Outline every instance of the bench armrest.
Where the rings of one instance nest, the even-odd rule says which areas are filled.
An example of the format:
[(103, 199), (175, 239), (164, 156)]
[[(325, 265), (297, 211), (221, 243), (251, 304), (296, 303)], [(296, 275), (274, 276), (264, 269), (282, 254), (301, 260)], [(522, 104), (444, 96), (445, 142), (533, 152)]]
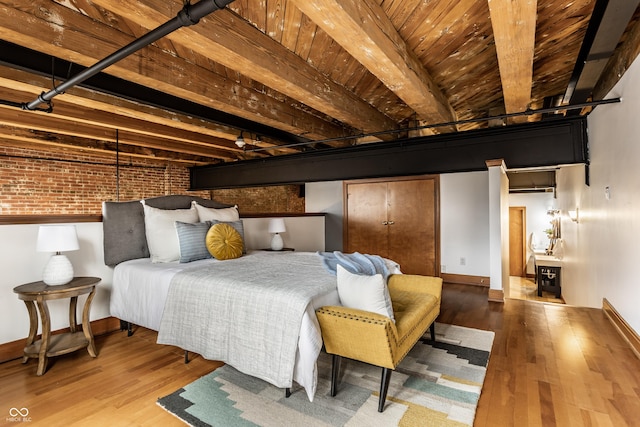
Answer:
[(376, 313), (339, 306), (326, 306), (320, 308), (316, 311), (317, 317), (321, 327), (326, 351), (331, 354), (336, 354), (382, 367), (395, 368), (390, 341), (397, 342), (397, 331), (394, 323), (387, 317)]
[(436, 297), (439, 303), (441, 299), (442, 287), (443, 280), (439, 277), (405, 274), (394, 274), (389, 276), (388, 285), (390, 292), (396, 291), (406, 291), (420, 293), (427, 293)]

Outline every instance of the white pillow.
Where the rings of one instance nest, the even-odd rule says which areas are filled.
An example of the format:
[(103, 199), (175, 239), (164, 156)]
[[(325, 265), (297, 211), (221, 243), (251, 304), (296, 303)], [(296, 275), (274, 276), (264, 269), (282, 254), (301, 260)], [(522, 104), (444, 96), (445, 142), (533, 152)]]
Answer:
[(381, 274), (377, 274), (372, 276), (353, 274), (339, 264), (337, 266), (337, 288), (340, 300), (343, 306), (377, 313), (388, 317), (395, 322), (392, 305), (386, 282)]
[(145, 218), (145, 229), (147, 242), (152, 262), (154, 263), (178, 261), (180, 258), (180, 244), (174, 222), (179, 221), (185, 223), (198, 223), (198, 214), (195, 208), (172, 210), (167, 210), (154, 208), (143, 203)]
[(196, 201), (192, 201), (192, 208), (195, 207), (199, 216), (200, 222), (211, 221), (219, 221), (230, 222), (239, 220), (239, 215), (238, 211), (237, 206), (226, 208), (209, 208), (199, 205)]

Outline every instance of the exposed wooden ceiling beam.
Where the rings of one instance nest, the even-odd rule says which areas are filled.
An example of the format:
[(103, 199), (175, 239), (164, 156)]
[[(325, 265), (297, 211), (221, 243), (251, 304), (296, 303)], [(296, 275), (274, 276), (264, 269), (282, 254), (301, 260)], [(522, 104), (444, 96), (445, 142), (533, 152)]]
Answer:
[[(333, 117), (363, 132), (372, 132), (396, 129), (397, 124), (378, 110), (319, 72), (303, 59), (228, 10), (221, 10), (202, 19), (198, 25), (183, 28), (166, 36), (170, 40), (207, 57), (254, 80), (262, 83), (325, 114)], [(150, 29), (162, 24), (175, 16), (184, 4), (178, 0), (143, 0), (133, 3), (127, 0), (94, 0), (93, 2), (117, 14), (127, 15), (139, 25)], [(384, 139), (391, 139), (386, 134)]]
[[(54, 129), (56, 134), (64, 135), (70, 138), (79, 138), (109, 142), (116, 142), (116, 130), (111, 128), (97, 126), (92, 123), (83, 123), (40, 112), (25, 112), (0, 106), (0, 124), (7, 126), (24, 129), (34, 132), (48, 133), (53, 134), (52, 129)], [(171, 140), (164, 137), (145, 135), (129, 131), (118, 129), (119, 141), (123, 144), (133, 145), (145, 148), (185, 154), (209, 159), (209, 163), (219, 160), (231, 161), (236, 160), (241, 156), (235, 155), (230, 155), (228, 151), (222, 150), (214, 146), (197, 145), (187, 142)]]
[[(110, 156), (115, 159), (115, 143), (48, 132), (28, 130), (0, 124), (0, 136), (3, 146), (8, 146), (38, 150), (46, 149), (64, 150), (86, 154), (96, 154)], [(124, 158), (133, 158), (151, 160), (164, 163), (168, 162), (181, 164), (185, 166), (202, 165), (211, 165), (211, 158), (182, 154), (174, 151), (154, 150), (138, 146), (131, 146), (123, 143), (119, 147), (120, 155)]]
[[(72, 114), (68, 119), (75, 122), (74, 115), (79, 115), (86, 120), (85, 108), (92, 112), (104, 112), (104, 116), (97, 115), (99, 121), (91, 123), (99, 128), (101, 127), (133, 130), (127, 125), (127, 121), (144, 121), (137, 127), (142, 135), (150, 135), (170, 140), (180, 139), (186, 142), (204, 145), (219, 149), (215, 158), (233, 161), (242, 150), (233, 143), (239, 134), (237, 129), (185, 115), (141, 104), (111, 95), (80, 87), (73, 87), (65, 93), (63, 104), (71, 104), (79, 107), (78, 111), (70, 110)], [(50, 79), (23, 71), (0, 65), (0, 94), (3, 99), (15, 101), (34, 98), (44, 90), (51, 83)], [(279, 153), (292, 153), (300, 151), (290, 148), (280, 148), (268, 138), (263, 138), (258, 145), (265, 148), (272, 147)], [(198, 135), (196, 139), (185, 139), (185, 135), (179, 136), (181, 131), (186, 131), (188, 135)], [(113, 122), (105, 121), (107, 117), (114, 117)], [(57, 109), (53, 114), (60, 115), (61, 111)], [(152, 126), (143, 124), (152, 122)], [(20, 112), (24, 115), (30, 112)]]
[[(114, 76), (146, 86), (263, 124), (292, 133), (318, 139), (331, 138), (344, 135), (344, 128), (296, 107), (295, 101), (286, 99), (282, 101), (188, 61), (153, 46), (149, 46), (116, 63), (104, 71)], [(50, 1), (36, 0), (29, 3), (27, 10), (23, 4), (19, 8), (12, 3), (0, 2), (0, 38), (34, 50), (62, 58), (86, 66), (93, 64), (133, 41), (132, 37), (111, 27), (95, 21), (87, 22), (86, 16)], [(24, 23), (29, 22), (29, 31), (25, 32)], [(128, 8), (131, 13), (133, 5), (129, 3)], [(179, 73), (167, 71), (179, 69)]]
[[(417, 58), (413, 52), (409, 50), (378, 2), (371, 0), (289, 0), (294, 4), (363, 65), (409, 106), (416, 112), (420, 119), (430, 123), (439, 123), (455, 121), (454, 112), (446, 97)], [(445, 130), (453, 130), (452, 126)]]
[[(161, 135), (168, 135), (179, 130), (198, 134), (210, 137), (209, 141), (217, 143), (220, 148), (240, 151), (233, 145), (231, 139), (235, 140), (238, 130), (220, 126), (156, 108), (142, 105), (106, 94), (97, 93), (88, 89), (75, 87), (65, 94), (56, 105), (73, 105), (79, 108), (77, 114), (86, 118), (80, 110), (89, 109), (94, 112), (100, 112), (110, 115), (122, 116), (122, 123), (115, 121), (111, 123), (100, 121), (95, 125), (117, 128), (125, 128), (128, 119), (144, 122), (152, 122), (159, 127), (139, 125), (143, 133)], [(17, 102), (37, 96), (51, 83), (50, 79), (0, 65), (0, 88), (5, 88), (1, 91), (3, 99), (11, 99)], [(52, 115), (57, 115), (61, 113), (58, 108), (54, 108)], [(26, 110), (22, 115), (30, 115)]]
[[(537, 0), (488, 0), (489, 7), (502, 85), (506, 114), (526, 111), (531, 101), (531, 94), (533, 79), (533, 65), (535, 38), (537, 10)], [(526, 116), (513, 121), (526, 121)]]
[[(159, 125), (149, 126), (148, 122), (143, 120), (124, 116), (111, 112), (84, 106), (60, 100), (56, 104), (53, 112), (49, 113), (23, 111), (12, 107), (4, 107), (0, 116), (3, 120), (13, 122), (17, 124), (21, 121), (31, 121), (35, 117), (41, 117), (45, 119), (50, 117), (111, 131), (114, 135), (116, 129), (127, 131), (140, 135), (141, 142), (146, 138), (151, 139), (155, 138), (164, 140), (167, 147), (174, 143), (187, 143), (213, 150), (223, 158), (228, 160), (237, 158), (232, 154), (243, 152), (230, 141), (211, 137), (204, 134), (172, 127), (168, 125)], [(24, 93), (0, 87), (0, 96), (6, 98), (15, 98), (16, 94), (24, 96)]]

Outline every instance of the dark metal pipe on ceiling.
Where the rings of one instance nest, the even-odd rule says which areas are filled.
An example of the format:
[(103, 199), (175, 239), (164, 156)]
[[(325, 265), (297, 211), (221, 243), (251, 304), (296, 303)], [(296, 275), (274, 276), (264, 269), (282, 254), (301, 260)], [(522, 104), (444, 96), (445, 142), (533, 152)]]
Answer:
[(178, 29), (187, 26), (197, 24), (199, 20), (207, 15), (223, 8), (234, 0), (202, 0), (194, 5), (187, 3), (177, 16), (98, 62), (92, 66), (84, 70), (46, 93), (43, 92), (36, 100), (22, 105), (22, 110), (36, 110), (40, 104), (48, 104), (55, 96), (63, 93), (70, 88), (82, 82), (122, 59), (147, 46)]

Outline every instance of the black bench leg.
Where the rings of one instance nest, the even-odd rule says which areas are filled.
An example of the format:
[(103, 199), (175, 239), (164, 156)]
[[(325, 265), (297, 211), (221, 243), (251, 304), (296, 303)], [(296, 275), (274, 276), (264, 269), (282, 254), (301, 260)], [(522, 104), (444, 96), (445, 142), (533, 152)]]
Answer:
[(285, 391), (285, 398), (289, 398), (290, 397), (292, 393), (291, 394), (291, 390), (290, 388), (286, 388)]
[(190, 362), (189, 357), (189, 353), (186, 349), (184, 352), (184, 363), (187, 364)]
[(337, 393), (337, 382), (338, 376), (341, 360), (340, 356), (334, 354), (332, 357), (332, 364), (331, 381), (331, 385), (330, 396), (335, 397)]
[(380, 391), (379, 403), (378, 408), (378, 412), (383, 412), (384, 408), (390, 380), (392, 369), (386, 368), (382, 368), (381, 382)]
[(130, 337), (133, 335), (132, 326), (132, 324), (131, 323), (126, 321), (120, 320), (120, 331), (127, 330), (127, 336)]
[(436, 341), (435, 336), (436, 336), (435, 331), (435, 320), (430, 326), (430, 338), (427, 338), (423, 336), (420, 340), (422, 343), (429, 344), (430, 342), (434, 342)]

